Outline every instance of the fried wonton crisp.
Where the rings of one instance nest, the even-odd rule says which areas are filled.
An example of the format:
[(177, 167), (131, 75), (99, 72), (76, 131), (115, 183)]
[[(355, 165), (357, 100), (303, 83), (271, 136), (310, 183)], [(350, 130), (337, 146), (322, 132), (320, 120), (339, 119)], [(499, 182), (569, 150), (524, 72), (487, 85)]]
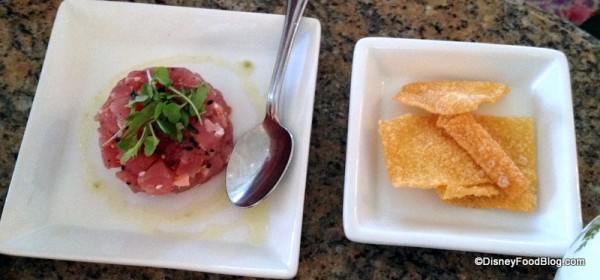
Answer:
[(509, 87), (505, 84), (496, 82), (482, 81), (431, 81), (427, 82), (417, 82), (405, 85), (393, 99), (408, 105), (420, 107), (432, 113), (446, 115), (460, 114), (476, 110), (481, 103), (494, 103), (500, 98), (509, 92)]
[(437, 186), (436, 190), (441, 199), (447, 200), (460, 198), (467, 197), (491, 197), (501, 194), (500, 190), (493, 184), (489, 183), (474, 185), (465, 186), (461, 185), (457, 185)]
[(529, 181), (505, 151), (505, 150), (470, 113), (466, 113), (453, 116), (440, 116), (437, 122), (438, 126), (443, 128), (447, 134), (451, 136), (473, 159), (484, 171), (493, 182), (502, 189), (504, 193), (513, 198), (518, 196), (529, 186)]
[(437, 191), (443, 201), (452, 205), (473, 208), (497, 208), (516, 211), (525, 211), (529, 212), (534, 211), (537, 206), (537, 184), (535, 132), (534, 123), (531, 118), (517, 118), (482, 116), (475, 116), (475, 118), (485, 129), (500, 145), (521, 171), (529, 182), (522, 193), (516, 197), (511, 197), (506, 193), (500, 193), (499, 195), (486, 197), (480, 196), (470, 195), (458, 198), (444, 199), (438, 187)]
[(379, 120), (379, 131), (383, 145), (386, 165), (389, 178), (395, 187), (412, 187), (429, 189), (435, 188), (440, 185), (473, 185), (490, 182), (485, 174), (462, 148), (450, 138), (444, 135), (443, 130), (436, 126), (437, 116), (433, 115), (420, 116), (410, 115), (405, 115), (391, 120)]
[(389, 179), (395, 187), (414, 187), (435, 190), (443, 201), (453, 205), (475, 208), (499, 208), (518, 211), (532, 211), (536, 206), (536, 188), (537, 188), (534, 127), (532, 118), (499, 117), (472, 115), (475, 121), (491, 136), (527, 179), (527, 184), (520, 191), (520, 196), (511, 196), (507, 189), (498, 187), (467, 151), (463, 148), (437, 124), (439, 115), (407, 115), (388, 120), (379, 120), (379, 131), (384, 150), (384, 157)]

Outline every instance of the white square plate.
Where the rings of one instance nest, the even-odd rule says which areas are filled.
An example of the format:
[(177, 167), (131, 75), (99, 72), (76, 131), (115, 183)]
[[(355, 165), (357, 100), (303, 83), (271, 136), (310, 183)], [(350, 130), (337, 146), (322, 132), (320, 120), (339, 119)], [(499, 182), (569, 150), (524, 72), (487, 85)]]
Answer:
[(192, 8), (98, 1), (68, 0), (62, 3), (56, 18), (39, 83), (0, 223), (0, 252), (13, 255), (83, 261), (174, 268), (228, 274), (280, 278), (293, 277), (297, 271), (309, 143), (320, 38), (320, 24), (316, 19), (304, 18), (300, 25), (288, 67), (288, 76), (283, 85), (282, 120), (294, 135), (296, 142), (293, 160), (278, 189), (261, 204), (253, 209), (238, 209), (230, 204), (225, 193), (224, 172), (204, 185), (180, 194), (157, 197), (131, 193), (114, 175), (115, 171), (104, 168), (100, 157), (94, 116), (116, 82), (132, 70), (158, 65), (186, 67), (200, 74), (222, 92), (233, 109), (234, 138), (262, 121), (267, 91), (283, 24), (283, 16)]
[[(474, 43), (382, 38), (365, 38), (357, 43), (354, 54), (351, 90), (344, 201), (344, 230), (349, 239), (359, 242), (531, 256), (561, 257), (582, 228), (572, 104), (567, 60), (562, 53), (554, 50), (526, 47)], [(403, 84), (429, 80), (486, 80), (502, 82), (510, 85), (511, 91), (497, 103), (481, 105), (477, 113), (501, 116), (533, 116), (536, 125), (538, 188), (538, 207), (533, 214), (490, 209), (472, 209), (453, 206), (441, 202), (433, 191), (404, 188), (393, 188), (387, 176), (378, 131), (378, 119), (389, 119), (408, 113), (425, 112), (419, 109), (410, 108), (392, 100)]]

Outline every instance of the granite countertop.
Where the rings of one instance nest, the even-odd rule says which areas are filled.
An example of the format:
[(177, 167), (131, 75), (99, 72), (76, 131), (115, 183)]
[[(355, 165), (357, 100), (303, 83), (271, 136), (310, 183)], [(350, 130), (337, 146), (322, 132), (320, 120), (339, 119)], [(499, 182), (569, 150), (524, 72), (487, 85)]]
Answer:
[[(475, 257), (489, 254), (431, 249), (361, 244), (349, 241), (344, 235), (342, 221), (342, 201), (352, 56), (355, 43), (361, 38), (371, 36), (482, 42), (544, 47), (560, 50), (566, 54), (570, 65), (576, 130), (583, 222), (587, 223), (600, 212), (600, 42), (573, 25), (516, 0), (489, 0), (371, 1), (315, 0), (309, 2), (305, 15), (321, 20), (322, 36), (305, 201), (298, 278), (351, 278), (355, 279), (404, 278), (411, 279), (434, 278), (552, 278), (557, 268), (544, 266), (476, 266), (473, 261)], [(40, 1), (5, 0), (0, 2), (0, 128), (3, 144), (0, 150), (0, 209), (3, 207), (38, 81), (55, 15), (61, 0)], [(224, 276), (177, 270), (26, 258), (0, 255), (0, 276), (5, 279), (56, 279), (71, 278), (132, 279), (229, 278)], [(284, 0), (245, 1), (219, 0), (149, 0), (140, 2), (283, 14), (285, 4)]]

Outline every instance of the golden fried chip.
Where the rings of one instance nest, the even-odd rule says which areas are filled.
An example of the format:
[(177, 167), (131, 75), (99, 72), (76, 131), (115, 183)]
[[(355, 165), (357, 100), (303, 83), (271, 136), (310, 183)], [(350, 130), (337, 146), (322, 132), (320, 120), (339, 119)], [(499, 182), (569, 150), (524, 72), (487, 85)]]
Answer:
[(514, 198), (523, 193), (528, 186), (530, 182), (524, 175), (505, 151), (477, 121), (470, 113), (451, 116), (440, 116), (436, 124), (443, 128), (447, 134), (451, 136), (458, 144), (470, 154), (473, 159), (485, 172), (492, 181), (495, 184), (501, 188), (503, 193), (506, 193), (509, 197)]
[(492, 197), (500, 194), (500, 191), (494, 184), (488, 183), (484, 184), (476, 185), (465, 186), (457, 185), (447, 185), (439, 186), (435, 189), (440, 197), (445, 200), (452, 199), (461, 198), (469, 196), (480, 197)]
[(488, 178), (465, 151), (449, 137), (443, 134), (443, 130), (436, 126), (437, 115), (431, 115), (423, 116), (406, 115), (390, 120), (379, 120), (379, 132), (383, 144), (385, 161), (389, 179), (395, 187), (435, 188), (440, 185), (472, 185), (490, 182)]
[(420, 107), (432, 113), (447, 115), (459, 114), (469, 112), (477, 109), (479, 105), (485, 102), (495, 103), (501, 97), (508, 93), (509, 88), (506, 84), (494, 82), (482, 81), (433, 81), (429, 82), (417, 82), (405, 85), (401, 90), (394, 98), (396, 100), (408, 105)]
[(461, 198), (449, 199), (443, 201), (456, 206), (475, 208), (501, 208), (509, 210), (522, 211), (533, 211), (537, 205), (537, 186), (536, 163), (536, 153), (534, 125), (532, 118), (511, 118), (483, 116), (475, 116), (477, 120), (502, 147), (513, 160), (529, 181), (529, 184), (521, 195), (515, 198), (510, 198), (506, 193), (491, 197), (486, 197), (466, 196)]
[(513, 161), (529, 181), (534, 183), (537, 181), (536, 162), (536, 152), (535, 131), (533, 119), (524, 117), (520, 118), (514, 117), (475, 116), (477, 121), (490, 135), (495, 140), (496, 140), (507, 154)]
[[(515, 199), (511, 199), (505, 194), (493, 194), (500, 190), (490, 180), (467, 153), (453, 140), (443, 133), (443, 129), (436, 126), (436, 115), (419, 116), (405, 115), (401, 117), (386, 121), (380, 121), (380, 133), (384, 148), (385, 162), (389, 177), (396, 187), (408, 186), (424, 188), (435, 188), (443, 201), (452, 205), (475, 208), (500, 208), (519, 211), (532, 211), (536, 206), (536, 191), (537, 187), (534, 125), (532, 118), (516, 118), (484, 116), (474, 116), (478, 123), (491, 135), (513, 160), (530, 182), (524, 193)], [(471, 178), (465, 178), (460, 175), (470, 174)], [(448, 191), (447, 185), (455, 186)], [(437, 178), (441, 174), (445, 179)], [(414, 149), (419, 154), (412, 154)], [(435, 186), (431, 182), (440, 183)], [(445, 187), (435, 187), (441, 185)]]
[(517, 197), (513, 198), (509, 197), (506, 193), (500, 193), (499, 195), (486, 197), (482, 196), (469, 195), (458, 198), (453, 198), (445, 199), (439, 188), (438, 190), (437, 188), (438, 194), (443, 201), (452, 205), (473, 208), (498, 208), (516, 211), (526, 211), (530, 212), (536, 209), (537, 203), (537, 183), (535, 178), (529, 178), (531, 183), (527, 187), (523, 193)]

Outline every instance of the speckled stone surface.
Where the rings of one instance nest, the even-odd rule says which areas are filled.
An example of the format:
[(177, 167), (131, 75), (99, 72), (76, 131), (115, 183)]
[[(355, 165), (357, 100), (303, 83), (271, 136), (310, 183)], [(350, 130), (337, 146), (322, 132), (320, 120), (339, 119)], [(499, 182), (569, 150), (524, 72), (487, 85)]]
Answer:
[[(516, 0), (428, 0), (403, 1), (397, 0), (367, 0), (355, 1), (333, 0), (312, 0), (307, 7), (306, 16), (318, 18), (322, 25), (322, 38), (307, 181), (298, 278), (381, 279), (435, 279), (530, 278), (543, 279), (552, 278), (557, 268), (544, 266), (518, 266), (513, 268), (501, 266), (476, 266), (473, 261), (476, 256), (495, 256), (487, 254), (429, 249), (360, 244), (349, 241), (344, 235), (342, 221), (342, 201), (352, 53), (356, 40), (368, 36), (376, 36), (482, 42), (545, 47), (562, 51), (568, 56), (572, 81), (583, 217), (583, 222), (587, 223), (600, 212), (600, 42), (572, 25)], [(0, 0), (0, 129), (2, 144), (0, 151), (0, 209), (3, 207), (41, 69), (54, 18), (60, 1), (56, 0)], [(0, 279), (214, 279), (231, 277), (178, 270), (37, 259), (0, 255)], [(139, 2), (283, 14), (285, 4), (283, 0), (236, 1), (232, 0), (159, 0)]]

